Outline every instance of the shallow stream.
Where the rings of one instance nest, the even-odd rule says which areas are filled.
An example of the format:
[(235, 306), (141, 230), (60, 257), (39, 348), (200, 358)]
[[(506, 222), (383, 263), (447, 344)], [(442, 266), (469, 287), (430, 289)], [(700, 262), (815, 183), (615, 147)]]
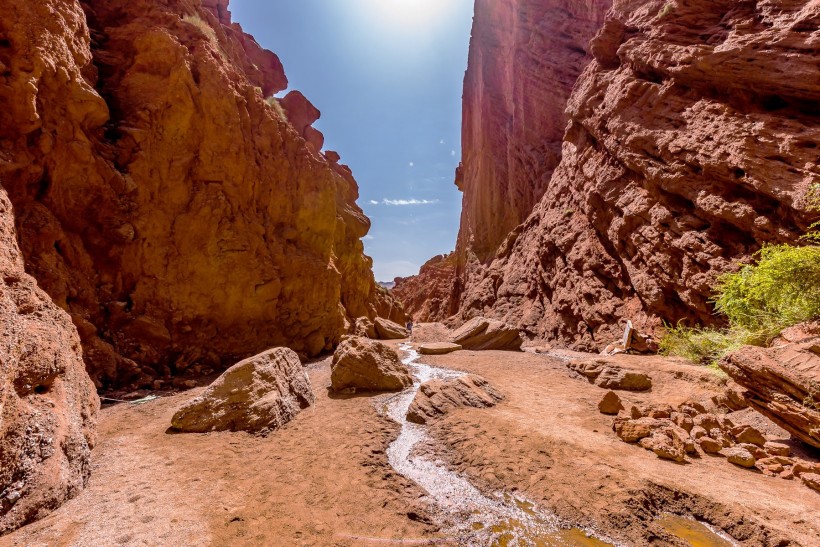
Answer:
[[(419, 362), (421, 356), (407, 343), (399, 347), (406, 355), (402, 362), (410, 368), (414, 376), (414, 383), (412, 387), (388, 399), (382, 411), (401, 426), (400, 435), (389, 446), (387, 452), (389, 463), (400, 474), (416, 483), (427, 492), (433, 502), (455, 525), (445, 533), (456, 538), (461, 545), (478, 546), (584, 546), (601, 547), (618, 545), (591, 530), (585, 530), (572, 526), (556, 516), (541, 510), (533, 503), (519, 496), (498, 493), (488, 496), (483, 494), (465, 478), (452, 471), (440, 460), (433, 461), (413, 452), (416, 446), (428, 438), (426, 427), (409, 422), (405, 416), (422, 383), (434, 379), (456, 379), (465, 373), (431, 366)], [(693, 547), (722, 547), (736, 545), (729, 537), (696, 520), (667, 514), (658, 521), (667, 532), (687, 542)]]

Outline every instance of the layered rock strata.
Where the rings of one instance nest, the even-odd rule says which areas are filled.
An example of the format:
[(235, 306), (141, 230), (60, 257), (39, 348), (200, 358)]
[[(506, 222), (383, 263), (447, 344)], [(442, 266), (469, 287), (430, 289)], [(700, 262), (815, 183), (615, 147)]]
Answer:
[(80, 492), (88, 480), (91, 470), (91, 452), (95, 439), (95, 418), (100, 405), (93, 385), (84, 369), (79, 337), (67, 314), (56, 306), (24, 270), (24, 263), (17, 244), (11, 205), (4, 190), (0, 187), (0, 535), (43, 516)]
[[(810, 223), (806, 200), (810, 185), (820, 180), (817, 149), (820, 142), (820, 80), (815, 76), (819, 57), (816, 32), (820, 6), (810, 1), (749, 2), (713, 1), (673, 2), (618, 0), (590, 48), (594, 57), (577, 83), (566, 109), (570, 120), (563, 144), (561, 161), (531, 215), (511, 232), (486, 260), (460, 240), (457, 254), (465, 258), (458, 268), (452, 305), (462, 320), (479, 314), (519, 325), (529, 337), (555, 340), (577, 349), (598, 350), (620, 335), (629, 318), (641, 332), (652, 332), (664, 322), (716, 323), (710, 303), (716, 276), (753, 255), (764, 242), (796, 242)], [(506, 132), (507, 125), (487, 122), (487, 136)], [(466, 190), (472, 183), (465, 180), (465, 210), (471, 211)], [(533, 187), (541, 179), (522, 174)]]
[(98, 387), (152, 385), (176, 375), (208, 373), (270, 347), (287, 346), (307, 356), (332, 349), (357, 317), (382, 315), (402, 321), (401, 309), (376, 287), (361, 240), (371, 224), (356, 203), (359, 191), (350, 171), (334, 152), (320, 153), (322, 139), (310, 125), (320, 114), (301, 94), (291, 93), (280, 103), (272, 96), (288, 86), (280, 60), (231, 21), (226, 0), (182, 0), (170, 3), (147, 0), (0, 0), (4, 16), (0, 22), (0, 103), (0, 180), (15, 205), (18, 233), (27, 268), (58, 305), (69, 312), (80, 333), (87, 367)]
[(192, 433), (204, 433), (212, 431), (238, 431), (257, 432), (277, 429), (289, 422), (302, 410), (316, 402), (310, 381), (296, 353), (286, 348), (275, 348), (237, 363), (224, 373), (200, 395), (188, 402), (176, 412), (172, 419), (172, 427), (178, 431)]

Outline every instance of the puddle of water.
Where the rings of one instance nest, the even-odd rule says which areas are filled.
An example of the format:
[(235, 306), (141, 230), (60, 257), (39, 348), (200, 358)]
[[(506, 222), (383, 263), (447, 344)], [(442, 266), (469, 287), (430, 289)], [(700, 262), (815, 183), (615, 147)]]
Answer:
[(675, 515), (666, 515), (657, 521), (666, 531), (679, 538), (684, 540), (692, 547), (734, 547), (736, 543), (723, 534), (713, 529), (707, 525), (698, 521)]
[(413, 387), (389, 399), (382, 408), (387, 415), (402, 426), (399, 436), (388, 448), (387, 453), (390, 464), (397, 472), (421, 486), (439, 507), (454, 516), (461, 522), (452, 533), (458, 535), (466, 545), (496, 545), (501, 547), (529, 545), (546, 547), (571, 545), (608, 546), (612, 544), (595, 539), (581, 529), (571, 529), (554, 515), (540, 513), (533, 503), (516, 497), (497, 495), (492, 498), (484, 495), (464, 478), (446, 468), (443, 463), (412, 455), (413, 448), (427, 437), (425, 427), (407, 421), (406, 414), (421, 384), (431, 379), (453, 379), (465, 375), (459, 372), (435, 367), (417, 362), (420, 356), (408, 345), (400, 346), (408, 355), (402, 362), (412, 370), (415, 379)]

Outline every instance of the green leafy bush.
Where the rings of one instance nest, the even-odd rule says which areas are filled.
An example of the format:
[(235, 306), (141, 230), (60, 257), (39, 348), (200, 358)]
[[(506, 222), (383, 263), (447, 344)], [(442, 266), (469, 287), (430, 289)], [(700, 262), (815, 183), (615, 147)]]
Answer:
[(716, 312), (725, 316), (729, 324), (727, 329), (695, 328), (680, 326), (669, 326), (660, 343), (661, 354), (679, 356), (700, 363), (714, 363), (730, 352), (744, 345), (767, 346), (784, 328), (820, 317), (820, 245), (795, 246), (786, 244), (766, 246), (757, 254), (757, 263), (743, 266), (738, 272), (724, 274), (717, 283)]

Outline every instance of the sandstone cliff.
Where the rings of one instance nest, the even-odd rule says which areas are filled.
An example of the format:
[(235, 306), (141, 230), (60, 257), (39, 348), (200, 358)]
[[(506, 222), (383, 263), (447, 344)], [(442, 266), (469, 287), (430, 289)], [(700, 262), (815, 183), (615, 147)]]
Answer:
[(764, 242), (794, 242), (808, 225), (804, 199), (810, 184), (820, 181), (817, 146), (820, 141), (820, 81), (817, 77), (819, 4), (810, 1), (782, 0), (770, 2), (618, 0), (591, 48), (595, 58), (582, 74), (567, 105), (570, 122), (563, 144), (561, 162), (532, 214), (509, 234), (492, 259), (483, 262), (467, 255), (458, 273), (460, 287), (453, 296), (461, 319), (483, 314), (520, 324), (530, 336), (559, 341), (580, 349), (599, 349), (622, 332), (624, 319), (631, 318), (639, 329), (651, 330), (664, 321), (715, 322), (709, 300), (715, 275), (732, 268), (736, 261), (749, 258)]
[(77, 495), (88, 480), (91, 469), (90, 454), (95, 438), (95, 419), (99, 404), (93, 385), (84, 370), (79, 339), (68, 315), (57, 307), (27, 274), (17, 245), (11, 205), (4, 190), (0, 187), (0, 535), (44, 515), (68, 499)]
[(359, 191), (351, 173), (333, 152), (320, 153), (323, 137), (311, 125), (320, 113), (300, 94), (292, 94), (281, 105), (271, 96), (288, 86), (280, 60), (231, 21), (226, 0), (135, 1), (131, 0), (0, 0), (4, 16), (0, 22), (0, 102), (0, 181), (15, 205), (17, 230), (28, 270), (58, 305), (69, 312), (81, 335), (87, 368), (98, 386), (136, 386), (178, 375), (217, 369), (273, 346), (288, 346), (308, 356), (331, 349), (355, 317), (394, 313), (401, 320), (400, 309), (376, 288), (361, 241), (371, 225), (355, 202)]

